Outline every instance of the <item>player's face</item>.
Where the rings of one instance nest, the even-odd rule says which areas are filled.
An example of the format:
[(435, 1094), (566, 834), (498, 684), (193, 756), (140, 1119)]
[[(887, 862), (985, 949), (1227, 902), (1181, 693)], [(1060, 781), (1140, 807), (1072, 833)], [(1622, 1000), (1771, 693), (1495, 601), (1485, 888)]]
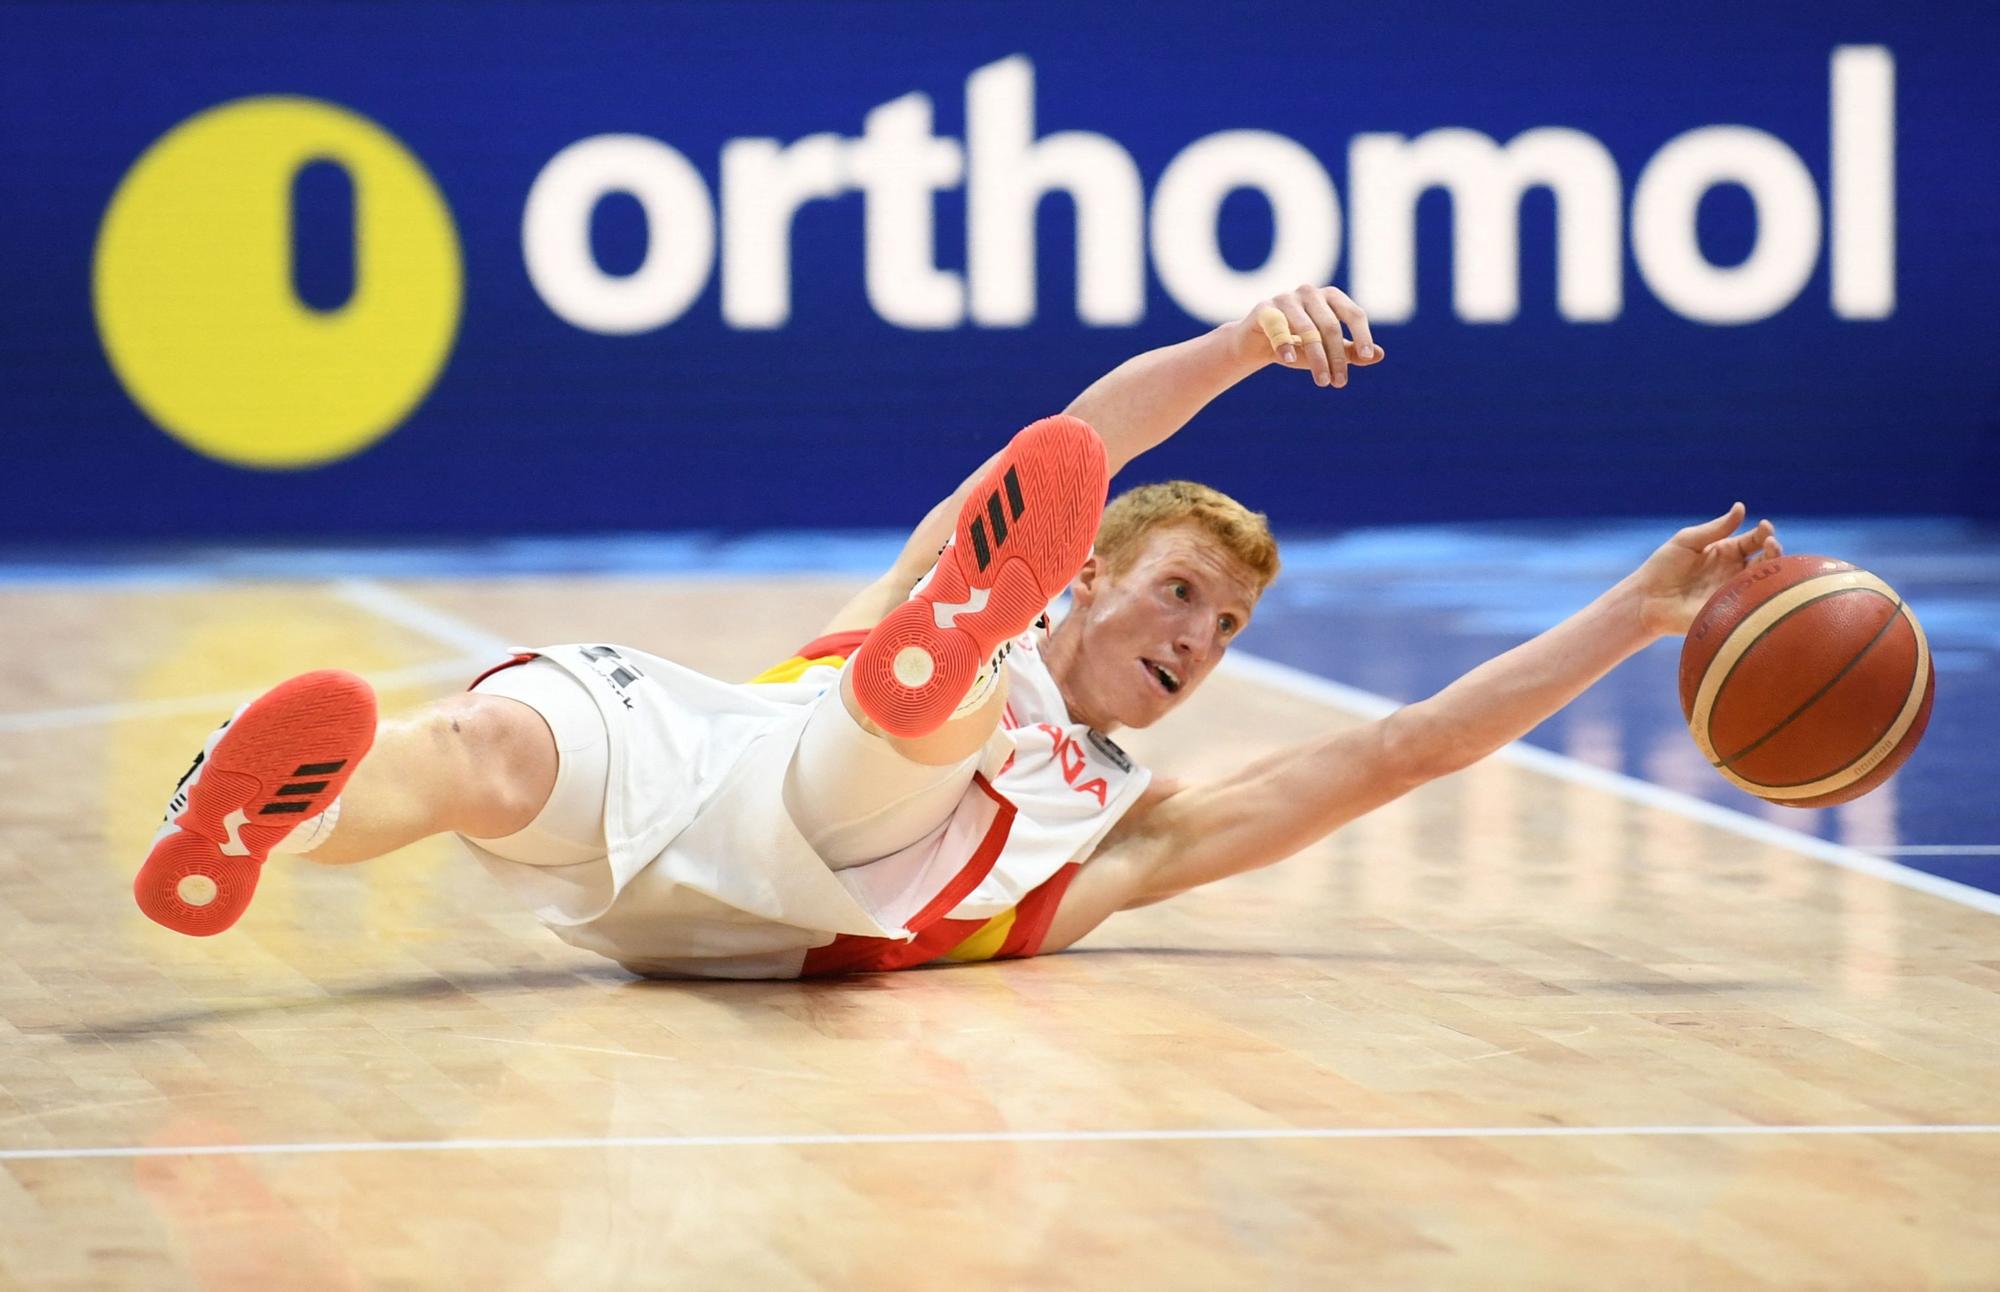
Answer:
[(1152, 531), (1132, 564), (1114, 576), (1103, 573), (1093, 558), (1073, 587), (1072, 620), (1064, 629), (1078, 634), (1077, 664), (1064, 688), (1074, 714), (1100, 728), (1149, 726), (1188, 697), (1212, 671), (1249, 618), (1259, 591), (1256, 580), (1215, 540), (1197, 527), (1177, 524)]

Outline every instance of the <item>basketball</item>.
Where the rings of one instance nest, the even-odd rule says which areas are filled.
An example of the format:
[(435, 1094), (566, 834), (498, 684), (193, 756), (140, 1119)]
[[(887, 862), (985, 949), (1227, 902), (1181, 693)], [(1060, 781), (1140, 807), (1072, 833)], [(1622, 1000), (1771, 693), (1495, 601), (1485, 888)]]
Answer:
[(1717, 592), (1700, 611), (1683, 644), (1679, 674), (1680, 704), (1698, 748), (1725, 778), (1751, 794), (1785, 806), (1814, 807), (1852, 801), (1886, 781), (1908, 758), (1923, 735), (1933, 705), (1933, 679), (1928, 642), (1914, 614), (1888, 583), (1846, 562), (1824, 556), (1794, 555), (1755, 564)]

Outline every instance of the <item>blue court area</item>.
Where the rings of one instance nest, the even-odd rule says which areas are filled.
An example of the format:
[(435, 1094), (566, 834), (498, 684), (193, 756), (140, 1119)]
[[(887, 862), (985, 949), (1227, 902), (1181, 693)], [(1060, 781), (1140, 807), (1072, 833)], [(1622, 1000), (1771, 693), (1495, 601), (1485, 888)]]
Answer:
[[(1736, 790), (1707, 766), (1683, 727), (1676, 693), (1677, 643), (1660, 643), (1632, 660), (1528, 738), (1532, 745), (2000, 894), (2000, 805), (1994, 735), (2000, 728), (2000, 528), (1950, 518), (1783, 521), (1787, 551), (1838, 556), (1870, 569), (1901, 591), (1926, 628), (1937, 674), (1935, 709), (1922, 747), (1890, 783), (1854, 803), (1809, 811), (1767, 805)], [(1668, 537), (1678, 522), (1620, 521), (1371, 528), (1330, 535), (1284, 534), (1284, 568), (1237, 649), (1401, 702), (1421, 697), (1584, 605)], [(0, 581), (20, 584), (175, 585), (229, 580), (503, 576), (568, 572), (602, 577), (803, 573), (873, 574), (890, 563), (902, 539), (897, 533), (782, 533), (743, 535), (689, 534), (486, 540), (458, 545), (105, 549), (85, 554), (13, 548), (0, 553)]]

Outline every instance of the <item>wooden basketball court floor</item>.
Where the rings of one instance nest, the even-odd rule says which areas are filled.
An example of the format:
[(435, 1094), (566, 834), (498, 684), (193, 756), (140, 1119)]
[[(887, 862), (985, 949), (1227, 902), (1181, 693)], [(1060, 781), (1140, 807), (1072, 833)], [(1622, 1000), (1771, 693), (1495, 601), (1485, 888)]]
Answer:
[[(2000, 1288), (2000, 910), (1849, 851), (1532, 754), (1510, 755), (1418, 793), (1279, 867), (1116, 918), (1070, 953), (1043, 959), (808, 983), (646, 983), (554, 940), (445, 840), (348, 870), (275, 861), (242, 925), (215, 940), (187, 940), (145, 922), (128, 896), (131, 875), (190, 751), (234, 704), (286, 673), (337, 662), (371, 675), (392, 707), (457, 688), (502, 644), (579, 638), (636, 644), (733, 678), (789, 653), (855, 586), (848, 578), (517, 578), (0, 586), (0, 1103), (0, 1286), (37, 1289), (668, 1288)], [(1193, 774), (1356, 716), (1367, 700), (1254, 662), (1220, 675), (1174, 719), (1125, 743), (1156, 766)]]

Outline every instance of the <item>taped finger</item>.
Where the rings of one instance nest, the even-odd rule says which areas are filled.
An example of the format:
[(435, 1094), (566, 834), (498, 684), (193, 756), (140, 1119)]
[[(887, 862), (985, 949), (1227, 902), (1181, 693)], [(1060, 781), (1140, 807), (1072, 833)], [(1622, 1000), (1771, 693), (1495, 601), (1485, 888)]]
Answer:
[(1295, 347), (1304, 343), (1304, 338), (1294, 333), (1289, 319), (1283, 311), (1272, 305), (1265, 305), (1256, 312), (1255, 321), (1266, 336), (1275, 353), (1286, 362), (1296, 362), (1297, 354)]

